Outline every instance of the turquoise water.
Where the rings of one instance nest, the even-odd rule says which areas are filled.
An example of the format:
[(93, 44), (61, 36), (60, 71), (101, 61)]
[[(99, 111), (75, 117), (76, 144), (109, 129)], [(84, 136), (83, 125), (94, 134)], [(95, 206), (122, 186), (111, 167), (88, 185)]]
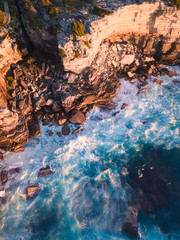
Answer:
[[(96, 108), (88, 114), (88, 119), (83, 131), (75, 135), (70, 135), (66, 137), (57, 137), (56, 132), (60, 130), (61, 126), (42, 126), (42, 135), (37, 139), (31, 139), (26, 146), (25, 151), (20, 153), (8, 153), (0, 164), (1, 169), (6, 169), (14, 167), (21, 167), (23, 171), (7, 184), (6, 199), (1, 201), (0, 216), (0, 239), (6, 240), (23, 239), (56, 239), (67, 240), (71, 239), (94, 240), (106, 240), (129, 239), (121, 230), (126, 217), (131, 214), (131, 209), (139, 209), (138, 220), (138, 239), (158, 240), (175, 239), (180, 239), (180, 195), (180, 177), (179, 172), (180, 168), (179, 135), (179, 106), (180, 100), (179, 96), (180, 86), (171, 81), (177, 77), (170, 78), (166, 76), (159, 78), (163, 80), (162, 86), (154, 83), (152, 78), (149, 84), (150, 92), (136, 96), (137, 86), (121, 79), (121, 86), (116, 97), (113, 101), (119, 105), (114, 110), (108, 110)], [(26, 201), (26, 186), (39, 184), (41, 191), (32, 199)], [(55, 173), (45, 178), (38, 178), (37, 174), (40, 168), (49, 164)], [(120, 109), (123, 103), (129, 103), (128, 107), (123, 110)], [(70, 125), (71, 132), (78, 126)], [(54, 132), (53, 136), (48, 135), (49, 130)], [(176, 71), (180, 74), (180, 68), (174, 67)], [(141, 179), (146, 179), (145, 183), (141, 183)], [(153, 198), (157, 196), (158, 202)], [(116, 112), (116, 116), (112, 115)]]

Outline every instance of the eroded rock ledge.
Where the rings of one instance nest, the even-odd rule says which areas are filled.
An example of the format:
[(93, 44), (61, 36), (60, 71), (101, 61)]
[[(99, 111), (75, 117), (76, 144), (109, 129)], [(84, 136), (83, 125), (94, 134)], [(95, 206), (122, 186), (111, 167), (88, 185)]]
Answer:
[[(143, 4), (137, 5), (129, 5), (116, 9), (112, 14), (99, 19), (93, 19), (89, 15), (80, 21), (86, 26), (88, 25), (89, 32), (85, 36), (77, 37), (77, 41), (73, 41), (72, 35), (62, 39), (62, 33), (59, 34), (59, 47), (64, 49), (66, 56), (63, 60), (64, 67), (66, 71), (72, 71), (78, 73), (82, 72), (83, 69), (90, 66), (98, 53), (101, 45), (104, 41), (108, 39), (113, 42), (127, 42), (131, 44), (136, 45), (138, 50), (143, 52), (146, 56), (152, 56), (157, 60), (171, 65), (180, 63), (180, 11), (175, 7), (168, 7), (162, 2), (148, 3), (150, 2), (144, 2)], [(79, 14), (78, 16), (68, 16), (68, 21), (71, 22), (79, 17), (80, 20), (83, 17)], [(67, 26), (62, 21), (61, 26), (64, 31), (68, 32)], [(80, 55), (76, 58), (74, 58), (74, 51), (79, 51)], [(88, 41), (90, 44), (90, 48), (83, 44)], [(63, 19), (66, 19), (65, 15)]]

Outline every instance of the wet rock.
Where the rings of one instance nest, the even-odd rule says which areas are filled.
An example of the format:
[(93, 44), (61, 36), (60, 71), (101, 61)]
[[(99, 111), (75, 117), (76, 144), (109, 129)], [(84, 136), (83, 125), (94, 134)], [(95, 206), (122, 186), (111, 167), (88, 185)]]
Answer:
[(29, 186), (28, 188), (27, 186), (26, 193), (26, 198), (29, 199), (33, 197), (34, 197), (35, 193), (36, 195), (39, 189), (40, 189), (39, 186)]
[(127, 105), (129, 104), (123, 103), (123, 106), (122, 104), (121, 109), (123, 109), (129, 106)]
[(132, 79), (131, 78), (130, 83), (135, 83), (136, 81), (135, 77), (134, 79)]
[(86, 122), (86, 118), (84, 114), (80, 111), (74, 111), (70, 119), (69, 118), (70, 123), (77, 124), (84, 124)]
[(115, 116), (121, 112), (119, 111), (116, 112), (111, 115)]
[(48, 134), (50, 136), (52, 136), (54, 133), (51, 131), (49, 131)]
[(61, 131), (59, 131), (57, 132), (55, 133), (60, 137), (62, 135)]
[(137, 94), (139, 94), (147, 92), (150, 90), (148, 86), (147, 88), (143, 88), (139, 90)]
[(49, 119), (43, 119), (43, 121), (42, 125), (49, 125), (50, 121)]
[(1, 176), (1, 183), (4, 184), (8, 181), (8, 171), (7, 170), (3, 170), (1, 173), (0, 178)]
[(66, 136), (70, 134), (70, 128), (66, 125), (64, 126), (63, 126), (62, 130), (62, 134)]
[(40, 136), (41, 132), (39, 120), (37, 116), (33, 115), (31, 119), (29, 120), (27, 124), (28, 124), (29, 136), (29, 137), (33, 137), (36, 138)]
[(134, 212), (130, 211), (131, 212), (131, 216), (128, 216), (128, 219), (125, 219), (125, 223), (124, 221), (122, 228), (122, 232), (123, 232), (131, 238), (136, 238), (138, 236), (138, 232), (137, 217), (137, 211), (133, 213)]
[(98, 107), (105, 108), (110, 110), (116, 108), (117, 106), (117, 104), (113, 103), (101, 104), (99, 103), (95, 105)]
[(176, 73), (177, 72), (172, 71), (168, 71), (168, 76), (171, 77), (179, 75)]
[(19, 174), (21, 172), (21, 168), (17, 167), (18, 168), (14, 168), (6, 170), (2, 170), (0, 175), (1, 183), (4, 184), (9, 180), (10, 180), (14, 181), (17, 174)]
[(180, 83), (180, 80), (176, 79), (175, 79), (171, 82), (176, 83)]
[(155, 83), (156, 83), (160, 85), (164, 82), (163, 81), (158, 79), (156, 79), (152, 82)]
[(4, 158), (4, 151), (1, 151), (0, 149), (0, 160), (3, 160)]
[(45, 167), (40, 169), (38, 173), (38, 177), (45, 177), (50, 175), (54, 172), (50, 169), (50, 166), (48, 165)]
[(80, 127), (76, 129), (71, 133), (73, 134), (78, 133), (78, 132), (83, 130), (83, 127), (81, 125)]
[(58, 123), (60, 126), (66, 123), (67, 119), (62, 117), (58, 119)]

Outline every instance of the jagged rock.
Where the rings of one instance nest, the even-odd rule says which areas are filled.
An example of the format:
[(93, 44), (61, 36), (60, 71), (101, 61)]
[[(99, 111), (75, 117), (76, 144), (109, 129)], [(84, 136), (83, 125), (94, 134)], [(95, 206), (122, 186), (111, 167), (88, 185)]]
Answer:
[(177, 72), (172, 71), (168, 71), (168, 76), (171, 77), (179, 75), (176, 73)]
[(50, 168), (50, 166), (48, 165), (45, 167), (40, 169), (38, 173), (38, 177), (44, 177), (52, 174), (53, 172)]
[(144, 93), (149, 91), (150, 90), (147, 86), (147, 88), (143, 88), (139, 90), (137, 94), (139, 94)]
[(123, 109), (129, 106), (127, 105), (129, 104), (123, 103), (123, 106), (122, 104), (121, 109)]
[(4, 151), (0, 149), (0, 160), (3, 160), (4, 158)]
[(132, 79), (131, 78), (130, 83), (134, 83), (136, 80), (137, 79)]
[(95, 105), (98, 107), (105, 108), (110, 110), (116, 108), (117, 106), (118, 105), (114, 103), (110, 103), (104, 104), (99, 103)]
[(8, 150), (11, 151), (16, 151), (20, 150), (25, 143), (27, 143), (29, 135), (29, 133), (26, 122), (23, 116), (11, 111), (10, 111), (6, 108), (0, 108), (0, 148), (6, 151)]
[(74, 111), (70, 119), (69, 118), (70, 123), (77, 124), (84, 124), (86, 122), (86, 118), (82, 112), (80, 111)]
[(63, 118), (59, 118), (58, 121), (58, 123), (60, 126), (66, 123), (67, 119), (62, 117)]
[(3, 184), (4, 184), (9, 180), (13, 180), (17, 174), (19, 174), (21, 172), (21, 168), (17, 167), (18, 168), (14, 168), (6, 170), (1, 171), (0, 177), (2, 185)]
[(177, 79), (175, 79), (171, 82), (176, 83), (180, 83), (180, 81)]
[(40, 136), (41, 132), (39, 120), (37, 116), (33, 115), (31, 119), (29, 120), (27, 124), (28, 124), (29, 136), (30, 137), (38, 138), (36, 137)]
[(70, 128), (66, 125), (64, 125), (62, 129), (62, 134), (66, 136), (70, 134)]
[(161, 80), (155, 79), (153, 82), (158, 84), (160, 85), (164, 82)]
[(60, 137), (62, 134), (59, 130), (58, 132), (55, 133)]
[(29, 199), (33, 197), (34, 197), (34, 196), (38, 191), (40, 189), (39, 186), (29, 186), (28, 188), (27, 186), (26, 193), (26, 198)]
[(83, 130), (83, 127), (81, 125), (80, 127), (76, 129), (71, 133), (73, 134), (77, 133)]

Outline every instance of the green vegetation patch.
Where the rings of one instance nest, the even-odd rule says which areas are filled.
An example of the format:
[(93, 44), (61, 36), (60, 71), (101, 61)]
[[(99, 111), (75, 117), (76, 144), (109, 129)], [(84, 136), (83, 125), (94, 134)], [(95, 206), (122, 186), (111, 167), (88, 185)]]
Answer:
[(41, 7), (47, 7), (53, 4), (51, 2), (50, 0), (39, 0), (39, 2), (38, 2)]
[(7, 91), (7, 98), (8, 100), (12, 99), (11, 92), (13, 85), (14, 87), (15, 82), (14, 78), (11, 76), (6, 76), (5, 80)]
[(5, 12), (4, 12), (0, 10), (0, 28), (1, 30), (4, 26), (6, 22), (6, 17)]
[(81, 36), (85, 35), (85, 31), (84, 33), (85, 29), (85, 26), (81, 23), (77, 21), (78, 22), (73, 22), (72, 25), (71, 29), (73, 33), (74, 36)]
[(113, 13), (112, 11), (104, 9), (100, 7), (95, 5), (93, 8), (91, 8), (89, 12), (91, 13), (89, 14), (99, 15), (97, 16), (104, 17), (105, 15), (109, 15)]

